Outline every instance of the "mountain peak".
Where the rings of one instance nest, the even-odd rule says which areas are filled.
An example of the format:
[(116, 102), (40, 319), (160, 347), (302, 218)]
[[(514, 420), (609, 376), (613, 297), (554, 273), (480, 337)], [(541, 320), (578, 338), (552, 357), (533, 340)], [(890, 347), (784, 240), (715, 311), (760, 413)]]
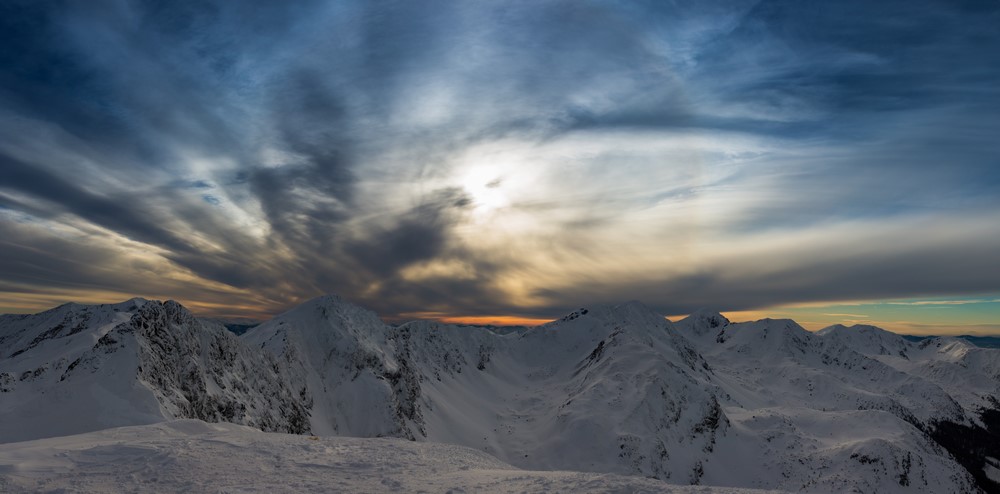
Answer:
[(567, 314), (561, 318), (545, 325), (559, 325), (581, 318), (589, 318), (607, 322), (644, 324), (652, 322), (658, 325), (666, 321), (664, 316), (641, 301), (633, 300), (617, 304), (601, 304), (586, 306)]
[(839, 324), (834, 324), (817, 331), (817, 333), (840, 332), (845, 331), (852, 332), (875, 333), (892, 333), (888, 331), (872, 325), (860, 324), (849, 325)]
[(120, 302), (108, 304), (85, 304), (71, 301), (59, 305), (50, 309), (40, 312), (39, 314), (62, 312), (71, 312), (85, 310), (96, 310), (102, 307), (110, 307), (117, 312), (129, 312), (137, 309), (151, 301), (140, 297), (133, 297), (133, 298)]
[(337, 294), (333, 293), (328, 293), (312, 298), (305, 303), (312, 303), (328, 305), (336, 305), (351, 304), (346, 299)]
[(152, 300), (141, 297), (134, 297), (132, 298), (114, 305), (119, 306), (129, 305), (140, 306), (144, 305)]
[(653, 320), (662, 324), (666, 319), (664, 315), (659, 311), (640, 301), (636, 300), (631, 300), (613, 307), (616, 312), (631, 320)]
[(301, 309), (312, 310), (322, 310), (320, 309), (333, 310), (339, 312), (353, 312), (357, 311), (375, 314), (368, 309), (358, 305), (336, 294), (326, 294), (307, 300), (288, 312), (297, 311)]
[(707, 323), (712, 327), (721, 327), (730, 324), (731, 321), (720, 313), (716, 311), (706, 308), (701, 308), (688, 315), (688, 318), (698, 321), (703, 321)]
[(908, 351), (913, 345), (898, 334), (870, 325), (859, 324), (848, 326), (841, 324), (836, 324), (817, 331), (816, 335), (828, 339), (834, 340), (864, 355), (893, 355), (908, 358)]
[(324, 309), (328, 312), (332, 311), (337, 314), (343, 317), (348, 317), (355, 321), (362, 320), (381, 326), (385, 324), (379, 317), (377, 313), (366, 307), (354, 303), (336, 294), (329, 294), (315, 299), (316, 307)]
[(862, 336), (869, 339), (873, 339), (896, 341), (905, 340), (902, 336), (884, 329), (872, 325), (860, 324), (850, 325), (836, 324), (821, 329), (816, 332), (817, 335), (824, 336), (831, 335), (840, 338), (850, 338)]
[(313, 353), (332, 346), (337, 346), (343, 348), (374, 345), (370, 341), (385, 339), (386, 325), (374, 312), (354, 304), (335, 294), (327, 294), (309, 300), (255, 327), (243, 335), (246, 340), (265, 347), (276, 354), (282, 352), (286, 345), (297, 346), (299, 351), (309, 354), (308, 358), (319, 363), (325, 359), (324, 355)]
[(680, 328), (683, 333), (700, 337), (710, 333), (714, 335), (730, 324), (729, 320), (719, 313), (708, 309), (703, 308), (695, 311), (690, 314), (685, 318), (677, 322), (676, 326)]

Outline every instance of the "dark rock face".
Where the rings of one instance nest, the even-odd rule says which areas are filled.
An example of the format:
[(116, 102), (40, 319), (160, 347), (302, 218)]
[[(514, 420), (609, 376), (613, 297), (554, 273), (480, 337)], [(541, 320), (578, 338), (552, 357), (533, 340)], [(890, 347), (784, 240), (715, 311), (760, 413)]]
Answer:
[(989, 466), (997, 467), (991, 464), (989, 458), (1000, 459), (1000, 409), (983, 409), (980, 417), (985, 426), (961, 424), (948, 421), (939, 421), (930, 425), (927, 432), (930, 437), (945, 449), (972, 475), (980, 489), (989, 494), (1000, 494), (1000, 484), (989, 477), (984, 470)]
[[(367, 370), (380, 379), (390, 384), (395, 428), (388, 436), (417, 440), (417, 433), (422, 437), (426, 436), (419, 400), (421, 393), (421, 377), (413, 367), (408, 332), (401, 332), (395, 340), (397, 350), (393, 356), (394, 362), (387, 361), (376, 353), (359, 351), (352, 356), (351, 360), (356, 378), (361, 372)], [(410, 423), (417, 429), (411, 430)]]
[(175, 409), (179, 418), (195, 418), (211, 422), (235, 422), (268, 431), (295, 433), (309, 432), (308, 410), (288, 376), (270, 354), (247, 347), (231, 333), (204, 326), (179, 304), (169, 301), (163, 304), (148, 304), (130, 321), (140, 343), (140, 379), (155, 384), (154, 390), (164, 408)]
[(16, 380), (15, 381), (14, 376), (9, 373), (2, 373), (0, 376), (0, 393), (7, 393), (13, 391)]
[(204, 325), (178, 303), (169, 301), (164, 303), (150, 302), (140, 307), (128, 322), (120, 324), (100, 338), (92, 348), (68, 366), (61, 378), (64, 382), (76, 372), (94, 371), (106, 360), (105, 356), (118, 352), (137, 352), (136, 378), (152, 390), (166, 416), (173, 418), (194, 418), (210, 422), (230, 422), (249, 426), (272, 432), (309, 433), (309, 396), (300, 392), (305, 386), (294, 383), (285, 369), (267, 352), (250, 348), (234, 335), (222, 329)]

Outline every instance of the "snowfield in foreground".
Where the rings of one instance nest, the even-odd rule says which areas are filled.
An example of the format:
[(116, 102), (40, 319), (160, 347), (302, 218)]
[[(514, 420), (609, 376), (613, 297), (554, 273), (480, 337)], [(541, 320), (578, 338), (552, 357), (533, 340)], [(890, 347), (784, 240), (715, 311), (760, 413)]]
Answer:
[(224, 423), (211, 424), (196, 420), (178, 420), (151, 425), (126, 427), (78, 435), (7, 444), (0, 448), (0, 492), (331, 492), (579, 492), (741, 494), (772, 492), (746, 489), (671, 485), (654, 479), (610, 474), (520, 470), (478, 450), (454, 445), (403, 440), (305, 436), (263, 432), (248, 427)]

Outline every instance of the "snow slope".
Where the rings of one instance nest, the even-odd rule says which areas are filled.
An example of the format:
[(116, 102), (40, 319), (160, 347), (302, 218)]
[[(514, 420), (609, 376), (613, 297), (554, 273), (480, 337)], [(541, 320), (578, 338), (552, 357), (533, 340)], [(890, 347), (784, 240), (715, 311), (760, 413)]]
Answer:
[(229, 424), (210, 424), (195, 420), (182, 420), (144, 426), (126, 427), (73, 436), (9, 444), (0, 449), (0, 491), (7, 492), (245, 492), (338, 492), (361, 493), (402, 492), (484, 492), (507, 493), (536, 492), (607, 492), (699, 494), (765, 494), (761, 491), (671, 485), (653, 479), (594, 473), (519, 470), (477, 450), (452, 445), (389, 439), (362, 439), (265, 433), (246, 427)]
[(976, 417), (984, 409), (998, 409), (1000, 405), (996, 400), (1000, 397), (1000, 350), (979, 347), (963, 339), (955, 337), (933, 337), (916, 342), (908, 340), (901, 336), (872, 326), (849, 326), (836, 325), (820, 330), (817, 334), (827, 339), (834, 340), (903, 372), (916, 376), (936, 384), (956, 400), (970, 416)]
[(900, 371), (853, 350), (846, 344), (808, 332), (790, 320), (766, 320), (733, 324), (718, 314), (699, 312), (677, 323), (677, 330), (688, 337), (711, 366), (714, 380), (723, 392), (719, 398), (735, 432), (720, 440), (718, 456), (705, 466), (707, 484), (797, 488), (805, 491), (914, 492), (974, 492), (973, 479), (924, 432), (935, 419), (969, 423), (960, 406), (938, 385)]

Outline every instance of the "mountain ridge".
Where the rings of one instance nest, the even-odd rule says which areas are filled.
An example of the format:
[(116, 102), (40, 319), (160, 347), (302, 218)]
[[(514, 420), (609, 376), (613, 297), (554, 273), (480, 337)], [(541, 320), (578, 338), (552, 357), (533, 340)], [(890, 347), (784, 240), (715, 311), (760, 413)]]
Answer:
[[(0, 442), (27, 438), (59, 414), (43, 413), (34, 421), (24, 418), (56, 396), (98, 418), (47, 432), (56, 435), (182, 418), (241, 423), (265, 430), (365, 437), (398, 437), (416, 441), (450, 443), (477, 449), (520, 468), (593, 471), (653, 477), (675, 483), (808, 491), (965, 492), (978, 488), (997, 493), (997, 481), (987, 463), (998, 454), (980, 439), (975, 453), (967, 454), (950, 438), (982, 436), (990, 440), (997, 431), (999, 352), (944, 338), (918, 344), (876, 328), (831, 327), (813, 334), (789, 319), (733, 323), (717, 312), (699, 311), (675, 324), (640, 302), (583, 307), (549, 323), (509, 333), (423, 320), (388, 326), (374, 313), (333, 295), (314, 298), (237, 336), (215, 323), (200, 320), (175, 302), (133, 300), (106, 306), (64, 305), (36, 315), (0, 318), (0, 391), (15, 398), (0, 405), (0, 422), (20, 422), (22, 432), (0, 427)], [(83, 385), (103, 391), (97, 403), (72, 390)]]

